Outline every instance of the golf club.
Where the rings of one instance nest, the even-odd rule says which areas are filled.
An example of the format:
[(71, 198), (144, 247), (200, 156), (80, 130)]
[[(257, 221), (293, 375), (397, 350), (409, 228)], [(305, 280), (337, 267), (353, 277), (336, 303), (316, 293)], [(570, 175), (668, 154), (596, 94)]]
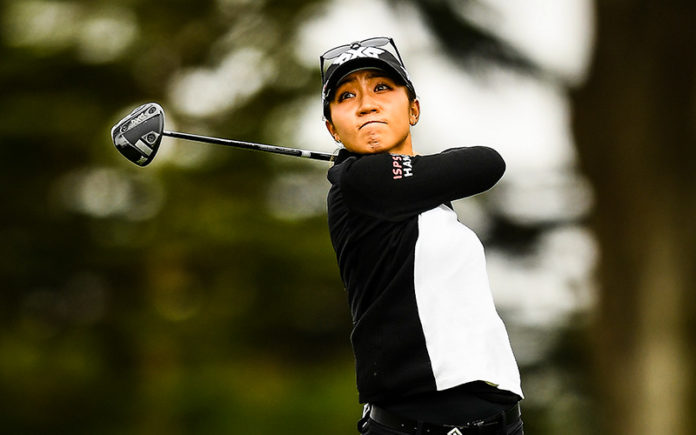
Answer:
[(112, 140), (117, 150), (130, 161), (142, 167), (146, 166), (154, 159), (163, 136), (167, 136), (192, 141), (222, 145), (245, 149), (254, 150), (319, 160), (330, 161), (334, 158), (333, 154), (313, 151), (220, 138), (203, 136), (185, 133), (164, 130), (164, 111), (161, 106), (156, 103), (147, 103), (138, 107), (116, 124), (111, 131)]

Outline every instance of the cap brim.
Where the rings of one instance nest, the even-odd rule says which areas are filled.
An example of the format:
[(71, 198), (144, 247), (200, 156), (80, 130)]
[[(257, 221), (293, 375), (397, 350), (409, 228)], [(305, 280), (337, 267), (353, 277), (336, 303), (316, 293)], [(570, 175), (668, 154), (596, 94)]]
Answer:
[(360, 71), (367, 70), (371, 70), (380, 71), (390, 76), (390, 78), (393, 74), (385, 69), (383, 66), (363, 66), (359, 67), (355, 67), (343, 73), (338, 80), (336, 80), (335, 88), (338, 88), (345, 80), (350, 74)]
[(349, 75), (355, 72), (368, 69), (374, 69), (382, 71), (387, 74), (390, 78), (394, 79), (400, 84), (405, 85), (406, 81), (401, 72), (384, 60), (373, 58), (360, 58), (345, 63), (333, 72), (327, 82), (327, 89), (331, 91), (327, 94), (331, 95), (337, 86)]

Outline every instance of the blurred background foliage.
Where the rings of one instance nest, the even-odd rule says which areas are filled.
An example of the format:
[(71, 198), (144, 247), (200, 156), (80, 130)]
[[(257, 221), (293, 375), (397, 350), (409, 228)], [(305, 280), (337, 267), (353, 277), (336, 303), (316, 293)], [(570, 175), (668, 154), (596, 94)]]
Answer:
[[(300, 22), (299, 13), (313, 2), (166, 2), (7, 2), (2, 5), (3, 35), (0, 58), (3, 199), (7, 200), (2, 218), (2, 320), (0, 376), (0, 419), (3, 433), (255, 433), (301, 432), (320, 433), (325, 421), (335, 421), (347, 433), (357, 412), (348, 339), (349, 319), (324, 216), (301, 219), (279, 219), (268, 210), (268, 189), (276, 174), (305, 170), (295, 162), (271, 161), (268, 155), (211, 148), (204, 164), (186, 167), (186, 162), (140, 170), (121, 160), (110, 146), (108, 131), (137, 102), (166, 100), (167, 85), (179, 70), (216, 63), (216, 44), (255, 45), (277, 55), (276, 63), (300, 76), (318, 78), (283, 55), (283, 40)], [(303, 86), (269, 86), (231, 112), (207, 119), (197, 132), (263, 141), (267, 111), (300, 93), (317, 91), (316, 80), (303, 80)], [(232, 40), (220, 41), (231, 29), (239, 34)], [(272, 26), (277, 37), (267, 38), (266, 26)], [(320, 182), (326, 168), (315, 164)], [(190, 127), (186, 118), (180, 117), (180, 128)]]
[[(166, 108), (168, 129), (306, 148), (290, 136), (308, 99), (318, 103), (319, 71), (297, 59), (297, 32), (328, 7), (351, 2), (222, 0), (147, 2), (0, 0), (0, 141), (3, 208), (0, 317), (0, 419), (3, 433), (329, 433), (352, 434), (359, 414), (349, 339), (351, 322), (327, 230), (324, 202), (326, 164), (165, 139), (156, 162), (146, 169), (134, 167), (113, 150), (108, 134), (112, 125), (139, 103), (158, 100)], [(668, 89), (668, 70), (690, 65), (670, 89), (681, 89), (691, 105), (675, 120), (640, 113), (637, 119), (656, 133), (673, 121), (677, 123), (670, 144), (679, 143), (682, 157), (693, 158), (693, 39), (673, 11), (693, 12), (692, 4), (673, 2), (653, 11), (641, 6), (633, 18), (645, 26), (616, 20), (631, 6), (598, 6), (598, 65), (607, 82), (591, 77), (586, 87), (543, 66), (454, 9), (477, 1), (432, 1), (392, 1), (390, 7), (409, 5), (418, 12), (443, 52), (461, 61), (460, 66), (486, 77), (490, 64), (565, 89), (580, 87), (573, 95), (580, 162), (599, 194), (594, 212), (534, 220), (514, 219), (497, 207), (504, 195), (480, 201), (486, 246), (528, 265), (548, 233), (570, 224), (594, 226), (601, 250), (623, 258), (612, 246), (636, 246), (631, 214), (617, 213), (616, 196), (643, 201), (637, 210), (652, 210), (657, 188), (645, 199), (633, 180), (651, 181), (666, 171), (639, 171), (665, 144), (640, 142), (640, 159), (626, 163), (625, 155), (634, 152), (628, 128), (637, 118), (609, 115), (652, 102), (658, 89)], [(615, 410), (632, 422), (666, 396), (653, 384), (649, 390), (624, 386), (650, 379), (651, 365), (621, 374), (622, 367), (646, 353), (633, 325), (648, 312), (645, 331), (665, 318), (675, 320), (655, 340), (675, 344), (656, 358), (677, 359), (679, 365), (659, 364), (655, 377), (675, 368), (678, 379), (691, 371), (692, 359), (684, 344), (693, 339), (693, 302), (682, 304), (693, 281), (693, 233), (661, 231), (649, 240), (682, 242), (654, 265), (636, 254), (635, 260), (600, 269), (600, 281), (615, 290), (635, 265), (665, 279), (641, 289), (643, 297), (631, 302), (632, 285), (599, 297), (599, 310), (574, 310), (551, 328), (517, 321), (502, 309), (522, 369), (525, 423), (529, 434), (633, 433), (644, 433), (611, 418)], [(605, 98), (622, 86), (621, 72), (633, 77), (621, 58), (631, 50), (631, 37), (638, 35), (656, 47), (631, 65), (647, 67), (676, 38), (683, 48), (652, 82), (634, 84), (647, 92), (635, 98)], [(665, 208), (677, 219), (663, 218), (660, 230), (693, 216), (693, 175), (675, 171), (665, 188), (679, 187)], [(649, 313), (656, 284), (670, 302), (661, 313)], [(670, 433), (682, 433), (683, 407), (669, 413)], [(690, 403), (694, 389), (682, 386), (666, 403)], [(629, 395), (653, 398), (631, 410), (621, 406)], [(679, 93), (666, 92), (656, 109), (669, 107)], [(621, 180), (621, 189), (610, 189), (624, 164), (632, 168)], [(657, 11), (673, 21), (647, 25)], [(681, 167), (675, 156), (664, 169)], [(637, 228), (650, 228), (650, 215)], [(633, 314), (620, 315), (625, 302)], [(659, 264), (676, 265), (667, 272)], [(316, 123), (322, 122), (317, 103)]]

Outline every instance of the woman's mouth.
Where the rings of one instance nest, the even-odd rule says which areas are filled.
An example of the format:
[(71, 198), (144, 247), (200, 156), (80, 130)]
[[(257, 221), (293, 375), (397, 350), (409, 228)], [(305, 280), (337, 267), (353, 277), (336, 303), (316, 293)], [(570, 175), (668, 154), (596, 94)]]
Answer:
[(385, 124), (387, 123), (383, 121), (373, 120), (374, 121), (369, 121), (361, 125), (359, 129), (361, 129), (366, 126), (373, 124)]

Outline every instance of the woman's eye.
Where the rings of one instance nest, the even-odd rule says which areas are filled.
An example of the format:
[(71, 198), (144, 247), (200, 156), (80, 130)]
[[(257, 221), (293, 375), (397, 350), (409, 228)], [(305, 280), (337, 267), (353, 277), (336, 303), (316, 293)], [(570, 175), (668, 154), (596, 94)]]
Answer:
[(388, 90), (392, 88), (387, 84), (385, 83), (378, 83), (380, 84), (376, 85), (375, 90), (376, 91)]
[(347, 91), (340, 94), (339, 95), (337, 99), (338, 102), (340, 102), (344, 100), (353, 96), (353, 93)]

